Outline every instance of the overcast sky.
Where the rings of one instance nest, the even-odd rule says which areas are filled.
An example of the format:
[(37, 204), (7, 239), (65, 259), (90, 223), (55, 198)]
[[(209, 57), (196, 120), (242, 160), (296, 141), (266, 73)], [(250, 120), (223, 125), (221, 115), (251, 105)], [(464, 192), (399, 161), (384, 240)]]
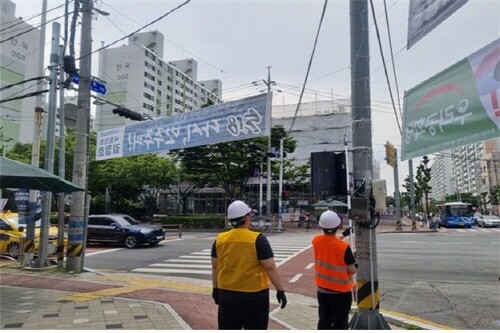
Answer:
[[(273, 104), (296, 104), (304, 80), (324, 2), (316, 0), (287, 1), (275, 0), (194, 0), (144, 31), (159, 30), (165, 37), (164, 61), (193, 58), (198, 61), (198, 80), (218, 78), (223, 82), (224, 100), (236, 99), (259, 93), (265, 86), (255, 87), (250, 83), (267, 78), (267, 66), (271, 66), (271, 78), (282, 93), (275, 93)], [(471, 0), (411, 48), (406, 51), (407, 25), (409, 4), (407, 0), (387, 0), (386, 3), (399, 89), (401, 100), (404, 92), (478, 50), (500, 36), (500, 0)], [(350, 97), (350, 69), (349, 0), (329, 0), (303, 102)], [(401, 139), (392, 107), (383, 68), (373, 20), (370, 12), (370, 60), (374, 156), (381, 162), (381, 177), (388, 180), (388, 195), (393, 193), (392, 169), (383, 160), (385, 153), (383, 144), (389, 139), (400, 151)], [(110, 13), (107, 17), (99, 15), (93, 23), (93, 49), (100, 47), (101, 42), (110, 43), (146, 24), (179, 5), (184, 1), (150, 0), (97, 0), (97, 8)], [(375, 12), (380, 32), (385, 59), (389, 62), (391, 57), (383, 0), (374, 0)], [(41, 11), (41, 0), (15, 0), (17, 7), (16, 16), (29, 17)], [(389, 72), (394, 98), (397, 98), (392, 64), (388, 63)], [(408, 173), (407, 163), (400, 163), (400, 184)], [(62, 1), (48, 0), (48, 9), (61, 5)], [(48, 18), (60, 15), (65, 11), (61, 8), (48, 14)], [(97, 75), (97, 57), (94, 57), (94, 74)], [(37, 25), (38, 18), (28, 22)], [(46, 30), (50, 37), (51, 28)]]

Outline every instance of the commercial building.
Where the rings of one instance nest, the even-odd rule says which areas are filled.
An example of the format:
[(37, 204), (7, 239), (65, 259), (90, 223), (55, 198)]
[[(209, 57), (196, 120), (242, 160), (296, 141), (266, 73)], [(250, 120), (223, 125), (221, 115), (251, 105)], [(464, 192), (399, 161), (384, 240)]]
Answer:
[(131, 121), (112, 113), (117, 104), (141, 114), (146, 118), (164, 117), (179, 113), (189, 112), (209, 104), (215, 104), (221, 102), (222, 90), (222, 83), (218, 79), (203, 81), (198, 81), (198, 63), (193, 59), (189, 59), (174, 61), (165, 61), (163, 48), (164, 42), (164, 36), (158, 31), (152, 31), (135, 34), (129, 38), (128, 45), (102, 50), (99, 54), (99, 65), (98, 78), (106, 82), (107, 93), (103, 98), (112, 103), (97, 106), (94, 127), (95, 131), (100, 131), (115, 127), (122, 126)]

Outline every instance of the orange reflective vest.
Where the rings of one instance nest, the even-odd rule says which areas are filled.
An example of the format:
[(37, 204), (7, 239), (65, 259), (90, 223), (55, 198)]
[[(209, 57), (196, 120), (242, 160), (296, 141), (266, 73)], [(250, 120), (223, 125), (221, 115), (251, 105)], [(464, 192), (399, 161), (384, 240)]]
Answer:
[(243, 228), (236, 228), (226, 232), (220, 233), (216, 240), (217, 266), (217, 278), (218, 288), (232, 291), (251, 292), (255, 292), (270, 288), (267, 274), (258, 259), (255, 242), (260, 233)]
[(335, 236), (323, 235), (319, 235), (314, 237), (312, 242), (314, 250), (315, 262), (315, 282), (318, 287), (340, 292), (347, 292), (352, 290), (354, 286), (354, 283), (348, 270), (344, 260), (345, 254), (348, 244)]

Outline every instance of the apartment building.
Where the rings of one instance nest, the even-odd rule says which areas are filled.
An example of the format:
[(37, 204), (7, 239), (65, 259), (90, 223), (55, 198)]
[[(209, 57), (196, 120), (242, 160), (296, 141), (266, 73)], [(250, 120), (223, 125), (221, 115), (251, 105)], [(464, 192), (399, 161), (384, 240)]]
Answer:
[(203, 81), (198, 81), (198, 63), (193, 59), (188, 59), (173, 61), (163, 61), (163, 54), (164, 36), (158, 31), (150, 31), (136, 34), (130, 37), (127, 45), (103, 50), (99, 55), (99, 79), (104, 80), (108, 91), (104, 99), (112, 103), (97, 106), (94, 126), (96, 131), (100, 131), (124, 125), (132, 121), (111, 113), (117, 104), (137, 112), (148, 118), (164, 117), (179, 113), (189, 112), (200, 108), (207, 104), (215, 104), (221, 102), (222, 90), (222, 83), (218, 79)]
[[(3, 42), (0, 48), (0, 85), (3, 87), (43, 75), (37, 71), (39, 53), (40, 31), (16, 16), (16, 5), (10, 0), (1, 0), (0, 5), (0, 22), (2, 22), (2, 33), (1, 38)], [(29, 143), (33, 141), (35, 110), (35, 97), (29, 97), (5, 102), (0, 104), (0, 142), (8, 148), (13, 146), (16, 142)], [(0, 100), (20, 97), (37, 91), (36, 81), (32, 81), (17, 85), (10, 88), (0, 91)]]
[(458, 193), (470, 193), (477, 196), (482, 193), (489, 192), (492, 187), (499, 184), (500, 162), (500, 138), (497, 138), (445, 151), (436, 155), (434, 162), (431, 166), (431, 182), (432, 190), (431, 199), (441, 200), (447, 195)]

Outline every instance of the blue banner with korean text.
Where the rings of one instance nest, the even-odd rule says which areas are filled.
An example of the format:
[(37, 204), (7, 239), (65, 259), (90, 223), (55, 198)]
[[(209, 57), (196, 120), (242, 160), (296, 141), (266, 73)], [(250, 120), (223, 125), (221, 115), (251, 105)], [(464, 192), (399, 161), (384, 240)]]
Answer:
[(246, 139), (270, 135), (271, 129), (271, 109), (272, 93), (267, 93), (238, 100), (215, 105), (194, 111), (143, 122), (138, 122), (128, 125), (99, 132), (97, 134), (96, 160), (102, 160), (120, 157), (172, 150)]

